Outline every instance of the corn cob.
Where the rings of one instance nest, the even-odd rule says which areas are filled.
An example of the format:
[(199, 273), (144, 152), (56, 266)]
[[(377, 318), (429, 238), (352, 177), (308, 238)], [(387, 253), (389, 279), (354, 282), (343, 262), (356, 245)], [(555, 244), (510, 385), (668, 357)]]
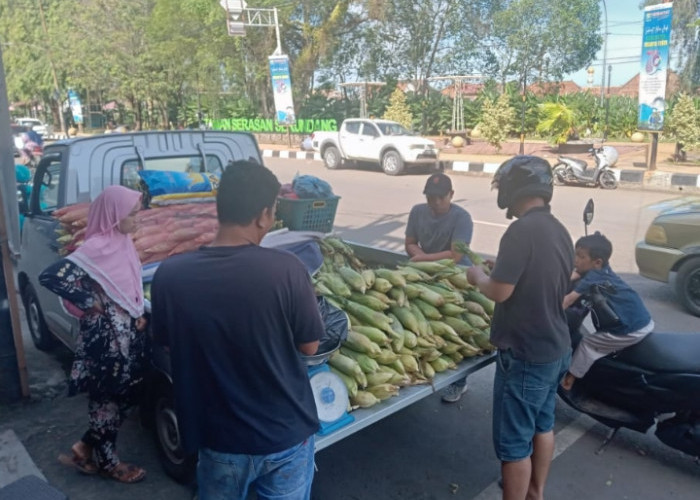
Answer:
[(383, 278), (377, 277), (372, 288), (381, 292), (386, 293), (392, 288), (392, 283), (387, 280)]
[(385, 268), (379, 268), (374, 270), (377, 277), (385, 279), (390, 282), (394, 286), (403, 288), (407, 285), (406, 280), (402, 274), (397, 271), (390, 270)]
[(379, 355), (381, 351), (381, 348), (367, 337), (351, 329), (348, 331), (348, 335), (343, 344), (354, 351), (366, 354), (371, 357), (375, 357)]
[(331, 366), (330, 371), (338, 376), (342, 380), (346, 387), (348, 391), (348, 396), (352, 397), (356, 395), (358, 390), (358, 385), (356, 380), (352, 377)]
[(356, 292), (352, 292), (349, 298), (353, 301), (357, 303), (371, 308), (376, 311), (383, 311), (389, 308), (389, 305), (385, 303), (379, 299), (372, 296)]
[(394, 396), (398, 396), (399, 391), (399, 387), (391, 384), (386, 383), (373, 386), (369, 386), (366, 391), (370, 392), (381, 401), (388, 399)]
[(377, 328), (368, 326), (360, 325), (352, 326), (352, 331), (359, 333), (369, 338), (371, 341), (380, 346), (385, 346), (390, 344), (390, 340), (386, 334), (382, 331)]
[(358, 390), (356, 395), (350, 398), (350, 401), (353, 406), (361, 408), (369, 408), (380, 402), (380, 401), (375, 395), (370, 392)]

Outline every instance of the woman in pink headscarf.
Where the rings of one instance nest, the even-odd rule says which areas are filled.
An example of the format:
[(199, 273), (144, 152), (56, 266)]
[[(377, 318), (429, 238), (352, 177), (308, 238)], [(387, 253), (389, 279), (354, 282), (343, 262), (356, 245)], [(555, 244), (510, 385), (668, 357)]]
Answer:
[(68, 311), (80, 319), (80, 328), (69, 383), (69, 395), (87, 391), (89, 402), (89, 427), (81, 439), (71, 447), (72, 457), (62, 455), (59, 459), (86, 474), (99, 473), (122, 482), (131, 483), (141, 481), (147, 473), (143, 469), (120, 461), (115, 450), (117, 434), (129, 408), (135, 404), (137, 386), (142, 380), (148, 365), (141, 269), (139, 257), (129, 234), (135, 230), (135, 216), (141, 205), (141, 193), (120, 186), (109, 186), (91, 203), (84, 243), (73, 253), (49, 267), (39, 276), (40, 283), (61, 297)]

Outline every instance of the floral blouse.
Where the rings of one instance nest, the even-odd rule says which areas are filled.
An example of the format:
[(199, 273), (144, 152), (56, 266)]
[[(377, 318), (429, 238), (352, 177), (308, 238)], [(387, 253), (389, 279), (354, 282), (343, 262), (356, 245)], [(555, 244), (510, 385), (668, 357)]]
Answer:
[[(119, 395), (126, 395), (141, 382), (148, 367), (149, 354), (147, 333), (136, 331), (135, 320), (105, 293), (99, 285), (81, 267), (66, 259), (61, 259), (42, 272), (39, 278), (39, 283), (85, 313), (80, 319), (80, 329), (76, 344), (75, 356), (69, 380), (69, 394), (73, 395), (79, 392), (86, 392), (96, 395), (110, 394)], [(100, 313), (91, 311), (96, 302), (101, 303), (104, 311)]]

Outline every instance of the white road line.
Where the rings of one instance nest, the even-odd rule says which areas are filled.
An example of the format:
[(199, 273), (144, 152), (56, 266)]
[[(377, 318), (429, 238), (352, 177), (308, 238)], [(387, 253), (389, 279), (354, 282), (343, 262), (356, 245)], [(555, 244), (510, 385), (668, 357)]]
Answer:
[[(555, 435), (555, 448), (553, 456), (553, 461), (571, 446), (579, 439), (584, 436), (589, 429), (595, 425), (595, 421), (581, 414), (578, 418), (562, 429)], [(472, 500), (497, 500), (502, 498), (502, 491), (496, 480)]]
[(473, 223), (478, 224), (484, 225), (497, 227), (506, 228), (510, 225), (509, 224), (497, 223), (488, 222), (484, 221), (474, 220)]

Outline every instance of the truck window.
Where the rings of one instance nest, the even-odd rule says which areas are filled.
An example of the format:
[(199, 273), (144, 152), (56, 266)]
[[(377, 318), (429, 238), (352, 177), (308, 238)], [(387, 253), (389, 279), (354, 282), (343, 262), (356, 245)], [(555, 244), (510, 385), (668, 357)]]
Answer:
[(380, 129), (384, 135), (411, 135), (411, 133), (399, 124), (393, 123), (379, 123), (378, 125)]
[(359, 134), (361, 122), (348, 122), (350, 123), (346, 123), (345, 128), (346, 132), (353, 134)]
[[(202, 167), (202, 156), (186, 156), (182, 157), (158, 158), (145, 159), (145, 170), (171, 171), (193, 173), (198, 173), (203, 172)], [(140, 184), (140, 178), (137, 171), (141, 170), (140, 160), (137, 158), (125, 162), (122, 166), (121, 173), (121, 185), (138, 191)], [(204, 172), (211, 173), (221, 173), (223, 169), (221, 162), (217, 156), (207, 156)]]
[(363, 126), (362, 133), (363, 136), (376, 137), (380, 135), (377, 129), (374, 125), (367, 123), (366, 122)]
[(60, 157), (55, 157), (48, 165), (45, 170), (41, 179), (35, 179), (35, 183), (32, 187), (32, 191), (39, 189), (39, 193), (38, 200), (32, 195), (32, 211), (35, 213), (49, 214), (58, 208), (58, 199), (60, 178), (61, 162)]

